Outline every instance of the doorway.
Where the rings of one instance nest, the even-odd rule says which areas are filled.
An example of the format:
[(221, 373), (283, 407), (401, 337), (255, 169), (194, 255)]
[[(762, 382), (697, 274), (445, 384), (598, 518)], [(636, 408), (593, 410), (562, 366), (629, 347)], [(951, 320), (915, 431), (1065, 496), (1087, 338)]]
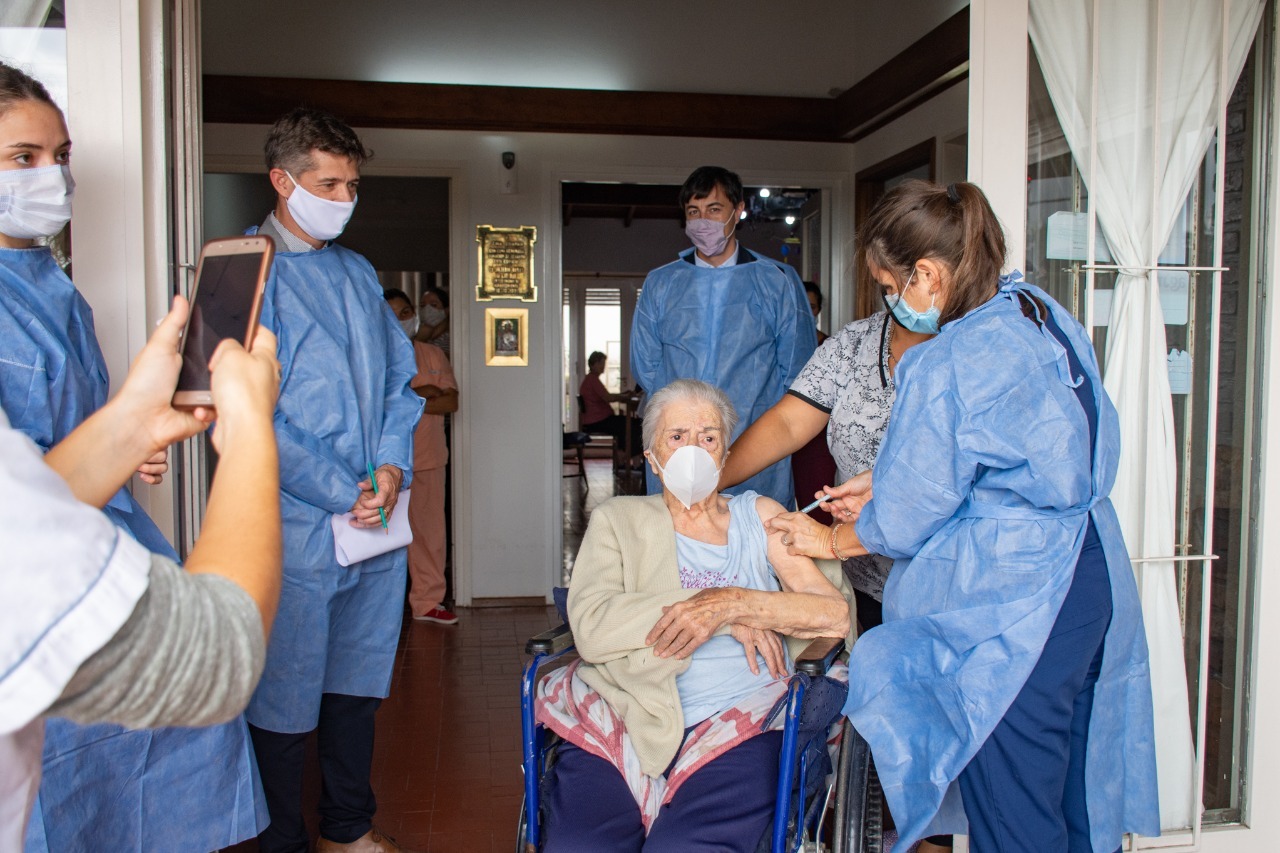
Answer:
[[(677, 259), (689, 246), (679, 205), (680, 185), (570, 181), (561, 183), (562, 351), (561, 420), (566, 433), (578, 430), (581, 424), (578, 397), (590, 354), (603, 351), (607, 358), (602, 380), (609, 393), (621, 393), (635, 387), (630, 368), (630, 334), (636, 305), (648, 272)], [(745, 216), (736, 232), (745, 247), (794, 266), (804, 280), (817, 282), (825, 294), (831, 291), (823, 271), (832, 268), (824, 255), (823, 193), (820, 189), (776, 185), (744, 187)], [(567, 453), (562, 482), (563, 531), (561, 583), (566, 583), (593, 508), (617, 494), (644, 494), (644, 472), (614, 471), (607, 446), (597, 456), (587, 455), (578, 471), (575, 453)], [(626, 415), (620, 402), (616, 412)]]

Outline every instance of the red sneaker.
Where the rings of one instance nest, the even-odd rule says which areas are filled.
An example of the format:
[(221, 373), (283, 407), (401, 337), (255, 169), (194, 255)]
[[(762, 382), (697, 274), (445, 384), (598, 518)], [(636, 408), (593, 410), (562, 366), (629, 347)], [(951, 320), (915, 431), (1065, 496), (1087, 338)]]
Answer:
[(445, 625), (451, 625), (455, 624), (459, 621), (459, 617), (453, 612), (441, 607), (436, 607), (424, 614), (420, 615), (414, 615), (413, 618), (416, 621), (432, 622)]

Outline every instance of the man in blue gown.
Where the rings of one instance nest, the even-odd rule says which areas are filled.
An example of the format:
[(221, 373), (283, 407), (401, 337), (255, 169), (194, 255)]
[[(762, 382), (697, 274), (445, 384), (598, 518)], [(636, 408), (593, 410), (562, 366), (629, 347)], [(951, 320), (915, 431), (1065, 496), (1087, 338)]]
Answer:
[(316, 729), (323, 785), (318, 852), (390, 853), (401, 849), (372, 826), (376, 804), (370, 781), (375, 711), (388, 693), (404, 604), (407, 552), (401, 547), (345, 567), (336, 562), (331, 517), (351, 511), (362, 526), (381, 527), (379, 508), (390, 514), (412, 477), (412, 438), (423, 402), (408, 386), (417, 370), (411, 344), (386, 304), (372, 266), (365, 258), (334, 243), (354, 210), (360, 167), (369, 156), (355, 133), (339, 120), (318, 110), (298, 109), (278, 120), (265, 145), (270, 182), (278, 194), (276, 207), (256, 233), (272, 237), (277, 247), (261, 319), (278, 336), (282, 381), (275, 419), (281, 466), (281, 503), (284, 534), (284, 585), (262, 680), (247, 712), (272, 824), (258, 837), (262, 853), (309, 850), (302, 810), (303, 747), (308, 733)]
[[(682, 188), (679, 202), (686, 221), (686, 233), (695, 246), (647, 276), (636, 309), (630, 343), (632, 375), (649, 394), (680, 378), (699, 379), (722, 389), (730, 396), (740, 420), (732, 440), (781, 398), (817, 347), (815, 327), (802, 282), (794, 269), (740, 246), (734, 232), (744, 210), (742, 182), (736, 174), (720, 167), (705, 166), (693, 171)], [(734, 494), (750, 489), (790, 507), (794, 504), (790, 460), (784, 459), (730, 490)], [(649, 494), (660, 493), (662, 486), (652, 471), (647, 472)]]

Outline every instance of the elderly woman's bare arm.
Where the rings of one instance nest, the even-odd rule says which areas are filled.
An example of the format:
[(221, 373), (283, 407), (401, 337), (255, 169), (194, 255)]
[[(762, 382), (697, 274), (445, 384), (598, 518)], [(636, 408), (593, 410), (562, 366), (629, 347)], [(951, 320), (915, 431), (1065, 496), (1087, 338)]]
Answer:
[[(687, 600), (667, 607), (647, 637), (659, 657), (686, 657), (724, 626), (734, 624), (778, 633), (801, 639), (848, 636), (850, 622), (848, 602), (809, 558), (789, 555), (780, 541), (780, 534), (768, 537), (768, 558), (783, 587), (781, 592), (760, 591), (736, 587), (705, 589)], [(761, 497), (756, 500), (761, 523), (784, 510), (782, 506), (772, 499)]]

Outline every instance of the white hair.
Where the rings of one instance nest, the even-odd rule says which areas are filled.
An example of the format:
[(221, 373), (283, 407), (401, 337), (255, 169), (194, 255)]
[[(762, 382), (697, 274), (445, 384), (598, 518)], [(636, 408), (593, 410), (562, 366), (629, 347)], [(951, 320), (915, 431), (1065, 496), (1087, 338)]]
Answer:
[(690, 400), (710, 405), (717, 410), (724, 430), (726, 446), (738, 420), (737, 414), (731, 401), (724, 391), (707, 383), (693, 379), (678, 379), (651, 395), (646, 405), (642, 426), (642, 437), (644, 448), (652, 450), (658, 426), (667, 405), (677, 401)]

